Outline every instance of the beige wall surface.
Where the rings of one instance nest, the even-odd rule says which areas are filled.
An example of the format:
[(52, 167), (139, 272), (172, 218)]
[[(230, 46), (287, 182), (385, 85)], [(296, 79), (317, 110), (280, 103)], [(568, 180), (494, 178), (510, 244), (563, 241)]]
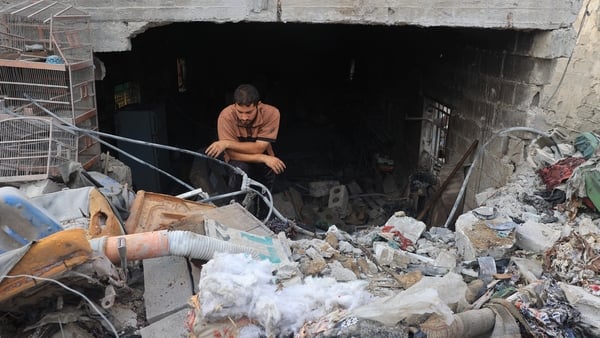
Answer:
[[(94, 50), (101, 52), (125, 51), (131, 48), (129, 39), (151, 27), (170, 22), (191, 22), (195, 21), (226, 22), (252, 21), (257, 22), (299, 22), (322, 23), (344, 23), (390, 25), (409, 25), (425, 27), (470, 27), (512, 29), (532, 29), (549, 30), (569, 27), (574, 21), (581, 6), (581, 0), (558, 1), (552, 0), (511, 0), (478, 1), (474, 0), (456, 1), (434, 0), (426, 1), (418, 0), (374, 1), (356, 0), (290, 0), (286, 1), (266, 0), (111, 0), (104, 1), (91, 0), (60, 0), (92, 15), (92, 30), (96, 39)], [(0, 1), (0, 9), (14, 5), (17, 1)]]
[(550, 128), (556, 128), (570, 135), (586, 131), (600, 132), (600, 17), (598, 13), (600, 6), (600, 0), (588, 0), (583, 6), (574, 27), (577, 32), (576, 45), (570, 57), (559, 58), (551, 84), (546, 89), (541, 103), (543, 111), (533, 115), (532, 125)]

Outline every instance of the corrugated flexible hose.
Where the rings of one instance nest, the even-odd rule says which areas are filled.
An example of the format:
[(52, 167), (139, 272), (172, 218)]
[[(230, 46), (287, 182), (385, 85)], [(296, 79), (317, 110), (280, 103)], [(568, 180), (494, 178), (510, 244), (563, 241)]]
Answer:
[(214, 238), (188, 231), (176, 231), (158, 230), (160, 231), (145, 232), (125, 235), (121, 236), (103, 237), (90, 240), (90, 244), (94, 250), (105, 254), (112, 263), (120, 263), (119, 247), (123, 247), (123, 240), (124, 243), (127, 260), (140, 260), (159, 257), (170, 256), (180, 256), (195, 259), (210, 260), (216, 252), (239, 253), (247, 253), (257, 258), (258, 253), (252, 248), (234, 244), (226, 241)]

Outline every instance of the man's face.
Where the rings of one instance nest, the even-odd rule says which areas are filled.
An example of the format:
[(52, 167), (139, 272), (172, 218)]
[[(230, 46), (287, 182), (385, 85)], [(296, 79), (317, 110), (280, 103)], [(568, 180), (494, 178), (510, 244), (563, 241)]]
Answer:
[(238, 121), (240, 126), (250, 126), (256, 117), (258, 109), (256, 104), (244, 105), (234, 104), (234, 107)]

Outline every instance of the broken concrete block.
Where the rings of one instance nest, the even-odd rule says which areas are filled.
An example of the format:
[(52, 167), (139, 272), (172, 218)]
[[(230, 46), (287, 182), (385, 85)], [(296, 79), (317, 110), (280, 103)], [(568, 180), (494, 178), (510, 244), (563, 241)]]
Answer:
[[(325, 241), (332, 247), (335, 249), (338, 249), (339, 247), (339, 240), (333, 232), (328, 232), (326, 235)], [(331, 229), (333, 226), (329, 228)]]
[(568, 301), (574, 307), (580, 312), (580, 325), (585, 328), (585, 331), (591, 336), (596, 337), (600, 337), (600, 298), (591, 294), (582, 288), (577, 286), (571, 285), (565, 283), (559, 282), (559, 286), (563, 290)]
[(379, 264), (389, 266), (405, 269), (411, 261), (410, 257), (406, 255), (401, 251), (395, 249), (391, 247), (385, 242), (374, 242), (373, 245), (373, 249), (375, 254), (375, 258)]
[(553, 228), (548, 225), (532, 221), (528, 221), (516, 227), (516, 245), (521, 249), (537, 253), (542, 252), (551, 247), (561, 238), (561, 231)]
[(339, 186), (332, 187), (329, 192), (328, 208), (332, 209), (338, 213), (342, 218), (348, 215), (349, 209), (348, 205), (349, 203), (349, 198), (347, 189), (345, 185), (337, 185)]
[(436, 257), (434, 265), (437, 267), (441, 267), (451, 269), (456, 268), (457, 258), (453, 253), (445, 250), (443, 250), (441, 251), (440, 251), (437, 257)]
[(516, 257), (511, 257), (511, 261), (517, 266), (519, 272), (523, 279), (530, 283), (541, 278), (543, 272), (543, 268), (541, 263), (536, 261), (524, 258)]
[(401, 232), (403, 236), (412, 241), (412, 243), (416, 243), (419, 238), (426, 228), (426, 225), (422, 222), (408, 216), (405, 216), (403, 212), (396, 212), (393, 216), (389, 218), (385, 224), (385, 227), (391, 226), (395, 230)]
[[(340, 241), (339, 244), (339, 251), (342, 253), (347, 254), (351, 254), (356, 253), (357, 247), (356, 249), (353, 245), (346, 241)], [(359, 250), (358, 252), (360, 252), (360, 249), (357, 249)]]
[(109, 155), (102, 153), (101, 155), (100, 168), (97, 170), (101, 172), (106, 172), (108, 176), (114, 179), (121, 184), (127, 184), (128, 186), (132, 186), (132, 177), (131, 168), (122, 162)]
[(322, 273), (322, 272), (324, 268), (325, 270), (326, 264), (325, 260), (320, 259), (322, 260), (302, 260), (300, 263), (299, 268), (303, 275), (313, 276), (314, 275), (318, 275)]
[(328, 264), (328, 265), (331, 270), (331, 276), (337, 281), (341, 282), (345, 282), (354, 280), (358, 280), (356, 275), (353, 271), (349, 269), (344, 267), (339, 261), (332, 261), (332, 262)]
[(129, 327), (138, 327), (137, 318), (137, 313), (131, 309), (127, 304), (116, 303), (106, 310), (111, 315), (112, 323), (118, 331), (122, 331)]
[(187, 308), (187, 301), (192, 295), (193, 288), (186, 258), (174, 256), (161, 257), (143, 260), (144, 272), (144, 296), (146, 312), (146, 316), (149, 323), (154, 323), (177, 312)]
[(455, 239), (455, 233), (449, 229), (442, 227), (431, 227), (428, 232), (427, 235), (430, 241), (440, 241), (447, 244), (454, 241)]
[(516, 241), (515, 236), (515, 230), (505, 237), (501, 237), (497, 231), (492, 229), (485, 224), (485, 221), (479, 219), (470, 212), (460, 215), (455, 224), (456, 245), (458, 254), (465, 260), (472, 260), (482, 256), (490, 256), (497, 259), (502, 258), (509, 254), (513, 250)]
[(375, 258), (379, 264), (388, 266), (392, 263), (394, 254), (394, 249), (390, 247), (387, 243), (380, 242), (376, 242), (374, 243), (373, 244), (373, 250), (375, 254)]
[(308, 186), (309, 188), (309, 192), (310, 196), (315, 197), (321, 197), (326, 196), (330, 193), (329, 192), (332, 187), (339, 186), (340, 183), (337, 181), (332, 180), (328, 181), (321, 181), (309, 182)]
[(378, 269), (377, 265), (371, 261), (363, 257), (358, 257), (357, 262), (362, 272), (367, 275), (373, 275), (377, 273)]

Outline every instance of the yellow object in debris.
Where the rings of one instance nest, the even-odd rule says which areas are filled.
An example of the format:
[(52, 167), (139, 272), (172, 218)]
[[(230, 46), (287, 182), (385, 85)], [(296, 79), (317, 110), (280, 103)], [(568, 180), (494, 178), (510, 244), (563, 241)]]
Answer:
[[(87, 262), (92, 256), (92, 250), (88, 240), (86, 230), (82, 229), (72, 229), (58, 232), (43, 238), (32, 244), (29, 250), (13, 268), (7, 275), (9, 276), (24, 275), (30, 275), (38, 277), (53, 278), (58, 277), (73, 267)], [(0, 284), (0, 303), (5, 301), (26, 290), (38, 285), (39, 282), (27, 277), (19, 278), (4, 278)]]
[(107, 200), (98, 189), (91, 189), (89, 195), (89, 201), (90, 221), (88, 229), (88, 233), (91, 238), (95, 238), (105, 236), (115, 236), (124, 235), (124, 229)]

